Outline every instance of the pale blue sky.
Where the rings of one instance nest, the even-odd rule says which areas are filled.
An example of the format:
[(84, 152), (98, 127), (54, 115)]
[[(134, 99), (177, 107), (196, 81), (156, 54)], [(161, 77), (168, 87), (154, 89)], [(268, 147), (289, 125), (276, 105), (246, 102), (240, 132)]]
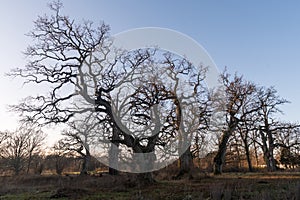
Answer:
[[(265, 86), (275, 86), (278, 90), (280, 95), (291, 101), (291, 104), (283, 107), (284, 114), (282, 120), (299, 121), (300, 101), (300, 11), (300, 3), (296, 1), (214, 1), (196, 1), (156, 0), (148, 1), (138, 0), (116, 1), (87, 0), (83, 1), (75, 0), (63, 0), (64, 6), (63, 12), (79, 21), (83, 19), (87, 19), (97, 22), (102, 20), (111, 26), (111, 33), (113, 34), (130, 29), (150, 26), (168, 28), (181, 32), (193, 38), (206, 49), (221, 71), (226, 65), (232, 74), (236, 71), (244, 75), (248, 79)], [(32, 21), (36, 19), (37, 15), (50, 12), (46, 6), (49, 1), (35, 0), (6, 0), (1, 2), (0, 13), (0, 25), (1, 29), (0, 46), (1, 63), (0, 68), (1, 77), (0, 82), (0, 89), (2, 93), (0, 100), (0, 117), (1, 125), (0, 130), (9, 129), (15, 127), (15, 121), (11, 114), (6, 113), (6, 104), (15, 103), (32, 92), (37, 87), (23, 87), (20, 80), (11, 80), (3, 75), (12, 68), (24, 65), (26, 60), (21, 53), (31, 41), (25, 35), (33, 26)]]

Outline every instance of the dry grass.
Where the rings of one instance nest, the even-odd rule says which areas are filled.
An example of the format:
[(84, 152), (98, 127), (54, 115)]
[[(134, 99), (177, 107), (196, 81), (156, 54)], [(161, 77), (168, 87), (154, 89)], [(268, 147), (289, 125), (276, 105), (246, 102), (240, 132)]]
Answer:
[(7, 177), (0, 177), (0, 199), (110, 199), (121, 200), (128, 199), (132, 200), (137, 199), (168, 199), (172, 200), (205, 199), (291, 199), (300, 200), (300, 173), (227, 173), (220, 176), (214, 176), (210, 174), (196, 173), (195, 171), (193, 179), (173, 180), (160, 179), (155, 184), (144, 187), (140, 186), (136, 180), (135, 176), (126, 174), (115, 176), (104, 175), (100, 177), (94, 177), (88, 176), (84, 177), (78, 176), (29, 176)]

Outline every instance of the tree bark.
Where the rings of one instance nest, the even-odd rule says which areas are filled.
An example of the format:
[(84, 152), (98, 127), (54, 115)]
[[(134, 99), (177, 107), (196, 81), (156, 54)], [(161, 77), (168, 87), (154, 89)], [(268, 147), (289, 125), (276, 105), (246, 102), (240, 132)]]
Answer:
[(264, 153), (264, 159), (267, 167), (267, 171), (269, 172), (273, 172), (276, 171), (276, 165), (272, 150), (270, 149), (269, 149), (265, 152)]
[(268, 135), (269, 147), (267, 155), (268, 157), (268, 171), (272, 172), (276, 171), (276, 163), (274, 157), (274, 141), (273, 136), (271, 132), (268, 132)]
[(142, 185), (148, 185), (154, 183), (155, 181), (153, 174), (150, 170), (151, 170), (153, 169), (153, 165), (155, 161), (156, 157), (154, 151), (154, 149), (155, 145), (149, 143), (154, 142), (153, 140), (150, 140), (147, 146), (147, 147), (137, 144), (133, 147), (133, 152), (136, 153), (135, 158), (134, 156), (134, 161), (136, 165), (137, 170), (147, 171), (145, 172), (139, 173), (137, 177), (138, 178), (138, 182)]
[(29, 174), (31, 164), (32, 160), (32, 156), (31, 151), (28, 158), (27, 171), (26, 173)]
[[(267, 171), (272, 172), (276, 171), (276, 165), (273, 153), (274, 149), (274, 140), (271, 132), (269, 131), (268, 126), (265, 127), (267, 127), (265, 131), (260, 130), (260, 132), (262, 140), (262, 148), (264, 156), (264, 160), (267, 167)], [(264, 135), (264, 131), (267, 135), (267, 136)]]
[(253, 172), (253, 167), (252, 166), (250, 154), (249, 147), (248, 143), (245, 141), (244, 142), (245, 146), (245, 150), (247, 162), (248, 166), (249, 172)]
[(191, 176), (190, 172), (193, 167), (193, 161), (192, 154), (190, 150), (190, 145), (181, 156), (180, 154), (179, 161), (179, 173), (177, 174), (176, 179), (180, 178), (185, 174), (189, 174), (189, 176)]
[(189, 173), (191, 169), (191, 168), (193, 165), (192, 154), (190, 150), (190, 146), (189, 148), (187, 148), (185, 152), (180, 156), (180, 171), (182, 171), (186, 173)]
[(118, 154), (119, 149), (116, 145), (112, 143), (110, 148), (109, 155), (109, 174), (112, 175), (118, 175), (119, 173), (117, 169), (118, 169), (118, 156), (119, 152)]
[(115, 141), (119, 140), (119, 134), (118, 129), (119, 128), (115, 127), (113, 129), (113, 134), (110, 148), (109, 153), (109, 174), (112, 175), (118, 175), (119, 173), (118, 169), (118, 165), (119, 147), (119, 143)]
[(229, 125), (227, 130), (223, 132), (223, 135), (221, 141), (219, 145), (218, 151), (214, 159), (214, 174), (217, 175), (222, 174), (222, 170), (225, 160), (226, 151), (228, 142), (230, 137), (236, 128), (237, 127), (238, 121), (236, 118), (232, 117), (230, 119)]
[(242, 140), (244, 144), (246, 157), (248, 166), (249, 172), (253, 172), (253, 168), (252, 166), (250, 153), (249, 148), (248, 139), (247, 141), (248, 136), (246, 135), (248, 134), (247, 132), (244, 138), (242, 136)]
[(88, 150), (86, 154), (83, 158), (83, 162), (82, 167), (80, 174), (81, 175), (87, 175), (88, 173), (89, 168), (90, 166), (91, 156)]
[(222, 138), (221, 143), (220, 143), (218, 151), (214, 159), (214, 174), (217, 175), (222, 174), (222, 170), (225, 159), (227, 145), (230, 135), (231, 137), (231, 132), (229, 131), (225, 131)]
[(256, 167), (258, 167), (259, 163), (258, 152), (257, 148), (258, 148), (255, 141), (254, 141), (253, 145), (254, 147), (255, 157), (256, 163)]
[(153, 173), (151, 172), (145, 172), (147, 173), (142, 173), (138, 174), (137, 179), (138, 177), (138, 182), (141, 186), (150, 185), (156, 182), (153, 176)]

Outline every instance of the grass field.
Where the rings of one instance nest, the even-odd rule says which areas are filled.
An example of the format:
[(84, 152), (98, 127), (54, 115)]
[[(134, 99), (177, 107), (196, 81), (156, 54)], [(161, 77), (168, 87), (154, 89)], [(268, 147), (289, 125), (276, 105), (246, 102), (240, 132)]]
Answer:
[(215, 176), (208, 174), (200, 174), (192, 179), (170, 180), (162, 179), (151, 185), (147, 186), (141, 186), (133, 175), (125, 174), (116, 176), (112, 176), (105, 174), (101, 177), (89, 176), (58, 176), (54, 175), (44, 176), (28, 176), (6, 177), (0, 177), (0, 199), (64, 199), (104, 199), (125, 200), (168, 199), (172, 200), (209, 199), (273, 199), (300, 199), (300, 173), (281, 173), (226, 173), (220, 176)]

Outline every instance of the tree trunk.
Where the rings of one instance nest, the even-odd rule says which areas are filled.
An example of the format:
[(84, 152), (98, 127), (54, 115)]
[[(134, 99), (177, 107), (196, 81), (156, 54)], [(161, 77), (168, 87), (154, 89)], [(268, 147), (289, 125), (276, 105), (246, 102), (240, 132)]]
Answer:
[(119, 173), (120, 172), (116, 169), (109, 167), (109, 173), (108, 171), (109, 174), (115, 176), (113, 175), (118, 175)]
[(28, 159), (27, 172), (25, 173), (29, 174), (31, 164), (32, 160), (32, 155), (30, 152)]
[(137, 179), (138, 177), (138, 182), (141, 186), (150, 185), (156, 182), (153, 176), (153, 173), (151, 172), (145, 172), (147, 173), (142, 173), (138, 174)]
[(267, 152), (264, 152), (264, 159), (267, 167), (267, 171), (269, 172), (273, 172), (276, 171), (276, 165), (275, 160), (273, 156), (273, 151), (272, 153), (270, 149), (268, 149)]
[[(190, 148), (191, 145), (187, 133), (185, 133), (183, 126), (183, 124), (181, 124), (181, 111), (180, 106), (177, 106), (176, 115), (177, 113), (177, 126), (179, 137), (179, 141), (178, 142), (179, 148), (178, 152), (180, 157), (179, 158), (179, 174), (175, 177), (178, 178), (179, 178), (185, 174), (190, 174), (190, 172), (193, 166), (193, 162), (192, 155)], [(178, 101), (176, 101), (176, 104), (178, 104)]]
[(19, 174), (21, 170), (21, 159), (20, 158), (16, 158), (13, 162), (14, 162), (13, 167), (14, 165), (14, 169), (15, 175), (19, 175)]
[(186, 173), (189, 173), (193, 165), (192, 154), (190, 150), (190, 146), (180, 157), (180, 171), (182, 171)]
[[(155, 146), (148, 143), (147, 148), (137, 143), (133, 148), (133, 152), (135, 153), (135, 157), (133, 158), (135, 166), (132, 166), (134, 170), (135, 167), (137, 172), (139, 173), (137, 177), (138, 178), (138, 182), (142, 185), (147, 185), (151, 184), (155, 182), (155, 180), (151, 171), (153, 170), (153, 165), (156, 159), (155, 153), (154, 152), (154, 148)], [(149, 142), (154, 142), (151, 140), (149, 140)]]
[(258, 148), (255, 141), (254, 141), (253, 145), (254, 147), (255, 157), (256, 163), (256, 167), (258, 167), (259, 163), (258, 152), (257, 148)]
[(109, 174), (112, 175), (118, 175), (119, 173), (118, 169), (118, 165), (119, 147), (119, 143), (115, 141), (119, 140), (118, 130), (117, 127), (114, 127), (113, 130), (113, 134), (110, 148), (109, 153)]
[(56, 156), (55, 159), (55, 169), (57, 174), (60, 175), (61, 175), (65, 167), (66, 161), (65, 162), (65, 157), (63, 156)]
[(82, 168), (80, 174), (81, 175), (87, 175), (88, 173), (89, 168), (91, 159), (91, 156), (88, 150), (86, 154), (83, 158)]
[(179, 174), (175, 177), (178, 178), (179, 178), (185, 174), (190, 172), (193, 165), (192, 154), (190, 148), (190, 142), (188, 141), (188, 137), (187, 132), (186, 134), (183, 127), (182, 118), (182, 112), (179, 101), (176, 97), (176, 99), (174, 99), (174, 103), (176, 106), (176, 129), (178, 132), (178, 144), (179, 148), (178, 152), (180, 157), (179, 158)]
[(249, 172), (253, 172), (253, 168), (252, 166), (250, 154), (248, 142), (247, 141), (247, 137), (243, 139), (244, 144), (245, 148), (245, 152), (248, 166)]
[(118, 161), (119, 149), (117, 145), (116, 147), (116, 145), (112, 143), (109, 151), (109, 174), (112, 175), (118, 175), (118, 173), (119, 173), (117, 169), (118, 169)]
[(193, 163), (192, 154), (190, 150), (190, 145), (185, 151), (179, 158), (179, 172), (176, 177), (176, 178), (180, 178), (185, 174), (189, 174), (189, 176), (191, 176), (190, 172), (193, 167)]
[(276, 165), (275, 160), (273, 156), (273, 153), (271, 149), (265, 148), (263, 151), (264, 156), (264, 160), (266, 164), (267, 170), (267, 171), (272, 172), (276, 171)]
[(223, 134), (221, 141), (219, 145), (218, 151), (214, 159), (214, 174), (217, 175), (222, 174), (222, 170), (225, 160), (226, 151), (228, 142), (230, 137), (236, 128), (238, 124), (238, 120), (236, 118), (232, 117), (231, 116), (228, 128), (228, 130), (224, 131)]
[[(267, 137), (265, 136), (263, 131), (261, 129), (260, 132), (262, 140), (262, 148), (264, 156), (265, 163), (267, 167), (267, 171), (272, 172), (276, 171), (276, 165), (273, 153), (274, 149), (274, 143), (272, 135), (269, 130), (268, 128), (264, 131), (267, 133)], [(267, 144), (268, 141), (268, 146)]]
[(252, 166), (250, 154), (248, 144), (247, 147), (245, 145), (246, 157), (248, 166), (249, 172), (253, 172), (253, 167)]
[(222, 170), (225, 159), (227, 145), (230, 135), (231, 137), (231, 132), (227, 131), (225, 131), (222, 138), (221, 143), (220, 143), (218, 151), (214, 159), (214, 174), (217, 175), (222, 173)]
[(237, 157), (235, 165), (237, 166), (234, 166), (238, 169), (236, 170), (240, 170), (241, 167), (242, 169), (241, 158), (241, 157), (238, 144), (239, 144), (239, 142), (236, 136), (234, 137), (235, 141), (235, 144), (237, 144), (233, 147), (235, 147), (235, 152), (237, 153)]
[(274, 141), (273, 136), (271, 132), (268, 132), (269, 150), (268, 148), (268, 162), (269, 162), (267, 166), (268, 166), (268, 171), (272, 172), (276, 171), (276, 163), (274, 157)]

